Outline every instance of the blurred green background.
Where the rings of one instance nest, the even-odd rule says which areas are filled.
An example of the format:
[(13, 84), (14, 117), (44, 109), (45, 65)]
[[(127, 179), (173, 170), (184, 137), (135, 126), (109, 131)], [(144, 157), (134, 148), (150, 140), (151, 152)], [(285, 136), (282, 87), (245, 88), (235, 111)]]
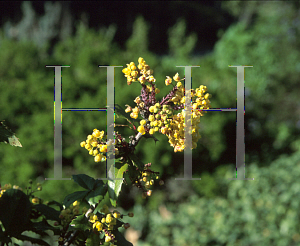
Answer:
[[(153, 170), (158, 171), (165, 182), (164, 186), (156, 185), (150, 198), (143, 200), (139, 190), (124, 185), (120, 200), (120, 211), (134, 211), (135, 217), (127, 219), (131, 226), (124, 235), (137, 246), (196, 245), (300, 245), (299, 207), (300, 181), (300, 102), (299, 98), (300, 52), (300, 2), (249, 2), (230, 1), (221, 2), (120, 3), (94, 3), (48, 2), (1, 3), (0, 7), (4, 13), (1, 20), (0, 39), (0, 117), (16, 134), (23, 146), (18, 148), (2, 143), (0, 150), (0, 184), (9, 183), (25, 187), (30, 179), (43, 184), (43, 191), (38, 195), (45, 200), (54, 200), (62, 202), (66, 195), (81, 189), (72, 181), (43, 181), (53, 177), (54, 150), (54, 74), (53, 69), (45, 65), (71, 65), (62, 69), (62, 108), (101, 108), (106, 106), (106, 70), (97, 65), (120, 65), (124, 67), (131, 61), (137, 63), (138, 57), (143, 57), (153, 70), (157, 86), (161, 91), (156, 98), (161, 99), (170, 89), (164, 85), (165, 76), (173, 76), (177, 71), (183, 77), (184, 71), (178, 65), (201, 65), (193, 70), (193, 89), (206, 84), (211, 95), (211, 108), (236, 108), (236, 70), (227, 65), (252, 65), (254, 68), (245, 68), (245, 114), (246, 178), (254, 178), (254, 181), (228, 181), (235, 177), (236, 139), (236, 112), (209, 112), (201, 117), (200, 132), (202, 137), (193, 153), (193, 177), (201, 177), (201, 181), (175, 181), (175, 177), (183, 177), (183, 153), (174, 153), (165, 135), (154, 135), (160, 140), (156, 144), (150, 139), (142, 139), (137, 148), (138, 156), (146, 163), (151, 162)], [(95, 163), (86, 150), (78, 145), (95, 129), (106, 130), (106, 113), (95, 111), (64, 111), (62, 119), (63, 177), (69, 178), (74, 174), (84, 173), (95, 178), (105, 177), (105, 163)], [(128, 86), (120, 68), (115, 68), (115, 102), (123, 107), (127, 104), (134, 106), (133, 100), (141, 93), (139, 83)], [(129, 129), (119, 129), (127, 137), (133, 133)]]

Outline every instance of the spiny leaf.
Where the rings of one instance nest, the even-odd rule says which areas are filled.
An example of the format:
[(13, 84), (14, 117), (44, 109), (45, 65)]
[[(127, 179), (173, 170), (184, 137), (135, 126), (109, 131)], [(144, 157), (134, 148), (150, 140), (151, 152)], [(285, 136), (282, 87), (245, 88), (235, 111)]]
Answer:
[(120, 169), (116, 168), (113, 164), (110, 170), (111, 172), (114, 166), (115, 170), (115, 179), (121, 179), (119, 180), (109, 180), (108, 183), (108, 190), (110, 198), (111, 203), (115, 208), (117, 204), (117, 199), (121, 190), (122, 184), (123, 184), (123, 180), (121, 180), (123, 177), (124, 172), (128, 169), (128, 164), (124, 164)]
[(19, 147), (23, 147), (22, 146), (20, 142), (12, 130), (7, 127), (3, 122), (5, 120), (1, 121), (0, 122), (0, 142), (8, 143), (13, 146)]

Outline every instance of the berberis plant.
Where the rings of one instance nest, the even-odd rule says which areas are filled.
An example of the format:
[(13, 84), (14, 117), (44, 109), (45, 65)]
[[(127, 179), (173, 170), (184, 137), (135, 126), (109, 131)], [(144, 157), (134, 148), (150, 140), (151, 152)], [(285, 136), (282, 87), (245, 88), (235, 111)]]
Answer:
[[(115, 113), (128, 121), (130, 125), (126, 125), (135, 133), (127, 140), (118, 132), (114, 132), (114, 139), (107, 139), (105, 132), (94, 128), (92, 135), (88, 135), (86, 140), (81, 142), (80, 146), (86, 149), (94, 158), (94, 162), (104, 162), (108, 159), (115, 158), (114, 172), (116, 180), (97, 180), (84, 174), (73, 175), (73, 180), (86, 190), (78, 191), (66, 196), (62, 204), (54, 201), (43, 204), (43, 201), (33, 194), (31, 181), (26, 194), (18, 187), (7, 184), (0, 188), (0, 237), (1, 245), (10, 245), (11, 237), (41, 245), (50, 245), (43, 240), (21, 235), (25, 231), (32, 231), (41, 236), (47, 235), (46, 230), (52, 230), (54, 235), (58, 235), (58, 245), (117, 245), (128, 246), (132, 244), (125, 239), (118, 229), (120, 226), (126, 229), (131, 225), (123, 221), (125, 216), (133, 217), (133, 213), (123, 214), (116, 210), (111, 211), (105, 201), (105, 196), (109, 196), (111, 205), (115, 207), (123, 184), (127, 184), (130, 182), (141, 190), (141, 194), (144, 199), (151, 196), (154, 182), (158, 179), (161, 186), (164, 182), (159, 177), (159, 173), (151, 170), (151, 163), (144, 164), (135, 153), (135, 148), (142, 137), (151, 138), (157, 141), (153, 134), (162, 133), (168, 137), (170, 145), (174, 148), (174, 152), (181, 151), (188, 147), (193, 149), (197, 147), (197, 143), (200, 137), (198, 132), (200, 119), (203, 114), (201, 110), (210, 107), (209, 100), (210, 94), (206, 93), (207, 87), (202, 85), (198, 88), (189, 92), (191, 100), (191, 124), (192, 146), (185, 146), (185, 123), (186, 117), (185, 104), (186, 96), (184, 86), (178, 73), (172, 78), (166, 75), (165, 86), (173, 85), (172, 90), (159, 101), (155, 97), (160, 91), (156, 86), (153, 71), (140, 56), (137, 67), (134, 62), (129, 63), (122, 71), (125, 75), (128, 86), (137, 81), (141, 86), (141, 95), (135, 98), (135, 108), (127, 105), (125, 109), (115, 104)], [(79, 204), (88, 202), (89, 208), (83, 207), (80, 212)], [(37, 184), (37, 192), (42, 190), (41, 184)], [(111, 146), (114, 150), (112, 154), (108, 151)], [(52, 207), (58, 207), (59, 211)], [(114, 124), (117, 126), (126, 126)]]

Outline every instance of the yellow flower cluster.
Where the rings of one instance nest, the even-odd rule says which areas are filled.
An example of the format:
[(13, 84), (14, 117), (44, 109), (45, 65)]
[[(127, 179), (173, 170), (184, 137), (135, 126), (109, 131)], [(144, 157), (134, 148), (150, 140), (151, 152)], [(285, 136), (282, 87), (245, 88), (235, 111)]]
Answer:
[(117, 219), (121, 218), (121, 215), (119, 211), (115, 210), (112, 212), (110, 212), (107, 205), (104, 205), (102, 209), (100, 211), (104, 214), (99, 217), (93, 213), (89, 214), (89, 221), (93, 224), (93, 228), (97, 230), (99, 232), (104, 231), (105, 235), (105, 243), (111, 243), (106, 245), (108, 245), (113, 246), (113, 242), (117, 242), (114, 240), (114, 236), (110, 231), (114, 230), (114, 227), (117, 223)]
[[(150, 82), (154, 82), (156, 81), (152, 74), (153, 72), (153, 70), (151, 70), (149, 65), (147, 65), (145, 61), (141, 56), (138, 60), (139, 63), (137, 67), (136, 67), (134, 62), (130, 62), (130, 64), (126, 64), (127, 66), (127, 68), (125, 68), (121, 71), (125, 74), (125, 77), (127, 77), (127, 84), (130, 85), (131, 85), (132, 82), (136, 82), (137, 80), (142, 84), (144, 84), (147, 80)], [(139, 78), (136, 77), (140, 76), (139, 77)]]
[[(139, 175), (135, 180), (134, 185), (143, 191), (142, 196), (143, 200), (144, 199), (148, 196), (150, 196), (152, 195), (152, 191), (151, 189), (154, 184), (154, 178), (159, 179), (158, 172), (155, 172), (150, 169), (151, 165), (151, 163), (147, 163), (149, 164), (145, 164), (144, 170), (139, 172), (141, 173)], [(164, 184), (163, 183), (162, 179), (161, 181), (160, 179), (160, 185)]]
[[(153, 70), (149, 68), (151, 67), (145, 63), (145, 61), (141, 56), (138, 60), (139, 63), (137, 67), (136, 67), (134, 62), (127, 64), (127, 68), (124, 68), (122, 71), (127, 79), (127, 84), (129, 85), (133, 82), (139, 81), (142, 86), (143, 84), (145, 91), (143, 92), (148, 94), (151, 93), (153, 97), (161, 91), (153, 84), (156, 80), (153, 75)], [(124, 111), (127, 113), (131, 112), (130, 115), (131, 118), (137, 119), (139, 114), (141, 114), (141, 111), (144, 111), (146, 106), (147, 102), (142, 102), (141, 97), (137, 97), (134, 101), (137, 105), (136, 107), (132, 108), (128, 105), (124, 105), (128, 107)], [(142, 125), (140, 128), (140, 132), (144, 132)], [(145, 85), (146, 81), (150, 83), (150, 85)]]
[[(79, 207), (80, 203), (77, 201), (75, 201), (69, 208), (62, 210), (59, 217), (61, 220), (61, 225), (64, 226), (68, 225), (76, 216), (80, 214)], [(82, 213), (86, 213), (87, 209), (87, 208), (84, 207), (82, 210)]]
[[(197, 142), (201, 137), (199, 133), (199, 128), (198, 124), (200, 123), (200, 116), (203, 116), (203, 113), (198, 109), (208, 108), (210, 107), (208, 98), (209, 98), (211, 94), (205, 93), (207, 89), (206, 86), (201, 85), (201, 86), (195, 90), (197, 91), (191, 90), (190, 95), (191, 100), (192, 98), (191, 121), (192, 129), (188, 129), (189, 133), (192, 134), (192, 146), (186, 146), (195, 149), (197, 146)], [(168, 136), (170, 145), (174, 148), (174, 152), (183, 151), (185, 147), (184, 140), (185, 139), (184, 135), (185, 121), (186, 112), (184, 109), (176, 115), (172, 115), (171, 118), (169, 126), (165, 125), (165, 129), (164, 127), (160, 132)], [(174, 96), (171, 100), (174, 104), (181, 104), (181, 105), (185, 104), (185, 98), (183, 85), (178, 81), (177, 86), (178, 90), (176, 92)], [(179, 77), (177, 73), (177, 78)]]
[[(186, 94), (185, 89), (181, 81), (185, 79), (181, 79), (177, 72), (173, 78), (173, 79), (177, 84), (167, 97), (168, 100), (164, 99), (161, 103), (148, 104), (147, 113), (139, 111), (144, 111), (144, 104), (149, 102), (148, 98), (145, 98), (145, 94), (142, 94), (133, 101), (138, 105), (132, 109), (128, 104), (125, 112), (127, 113), (131, 112), (130, 117), (136, 119), (137, 119), (140, 112), (143, 119), (137, 129), (143, 135), (147, 133), (152, 135), (156, 132), (160, 132), (168, 137), (170, 145), (174, 148), (174, 152), (181, 151), (186, 147), (197, 148), (197, 143), (201, 136), (198, 132), (199, 128), (200, 118), (203, 114), (200, 110), (210, 107), (210, 102), (208, 98), (212, 95), (206, 93), (207, 87), (202, 85), (195, 90), (192, 90), (188, 92), (192, 100), (191, 105), (192, 106), (191, 111), (191, 121), (192, 129), (188, 129), (188, 131), (192, 136), (192, 146), (185, 146), (184, 140), (185, 140), (184, 133), (186, 112), (184, 108), (186, 99)], [(140, 57), (138, 61), (139, 61), (138, 69), (140, 69), (141, 78), (137, 79), (141, 82), (142, 86), (147, 79), (150, 83), (149, 75), (153, 72), (149, 68), (144, 59)], [(127, 64), (127, 68), (123, 69), (123, 72), (129, 81), (135, 81), (139, 73), (132, 73), (136, 71), (135, 63), (131, 62), (130, 64)], [(166, 76), (167, 77), (165, 81), (166, 86), (172, 84), (172, 77)], [(146, 91), (149, 92), (153, 91), (154, 86), (147, 86)], [(174, 110), (182, 109), (180, 113), (174, 114)], [(170, 105), (172, 102), (174, 106)], [(160, 91), (156, 88), (154, 89), (159, 91)]]
[[(80, 143), (80, 146), (83, 147), (88, 150), (90, 155), (94, 156), (94, 160), (95, 162), (106, 161), (107, 151), (107, 147), (111, 145), (112, 144), (112, 140), (111, 140), (106, 143), (100, 142), (102, 139), (104, 135), (104, 131), (101, 131), (101, 133), (98, 129), (94, 129), (92, 135), (88, 135), (87, 140)], [(118, 148), (115, 148), (115, 155), (118, 155)]]

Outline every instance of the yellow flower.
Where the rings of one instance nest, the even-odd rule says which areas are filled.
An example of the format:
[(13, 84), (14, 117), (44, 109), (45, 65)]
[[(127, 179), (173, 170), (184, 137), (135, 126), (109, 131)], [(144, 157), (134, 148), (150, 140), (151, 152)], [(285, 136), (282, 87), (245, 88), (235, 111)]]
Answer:
[(154, 75), (152, 75), (148, 77), (149, 81), (151, 82), (155, 82), (157, 80), (152, 76)]
[(98, 221), (97, 221), (93, 224), (93, 228), (95, 228), (95, 226), (98, 231), (102, 231), (103, 227), (103, 224)]
[(101, 137), (100, 136), (100, 131), (99, 130), (95, 130), (92, 135), (97, 138)]
[(139, 57), (138, 61), (140, 64), (144, 64), (145, 62), (145, 60), (141, 57)]
[(98, 144), (97, 141), (94, 141), (90, 144), (94, 147), (97, 147)]
[(161, 133), (164, 134), (166, 134), (167, 130), (167, 127), (162, 127), (161, 129)]
[(102, 155), (101, 154), (97, 154), (94, 158), (95, 163), (96, 162), (100, 162), (102, 158)]
[(138, 114), (136, 114), (132, 112), (131, 114), (130, 112), (130, 117), (135, 119), (138, 118)]
[(80, 204), (80, 202), (76, 201), (74, 203), (73, 201), (73, 206), (81, 205)]
[(127, 68), (125, 68), (121, 71), (126, 75), (130, 74), (130, 70), (127, 66)]
[(149, 109), (150, 112), (153, 113), (155, 109), (155, 107), (154, 106), (150, 106)]
[(121, 216), (119, 212), (117, 211), (116, 210), (113, 214), (114, 217), (116, 218), (120, 218)]
[(150, 129), (149, 132), (149, 134), (152, 134), (150, 135), (154, 134), (154, 129)]
[(137, 77), (138, 73), (137, 71), (132, 71), (131, 74), (131, 76), (136, 77)]
[(141, 133), (142, 133), (143, 136), (145, 133), (145, 131), (144, 126), (139, 126), (137, 130)]
[(113, 219), (110, 213), (108, 215), (107, 213), (106, 219), (106, 223), (110, 223), (112, 220)]
[(150, 122), (154, 121), (154, 115), (150, 115), (149, 117), (149, 121), (152, 121)]
[(39, 198), (36, 198), (36, 197), (32, 199), (32, 203), (38, 204), (40, 202)]
[(136, 70), (136, 67), (134, 62), (131, 62), (129, 65), (131, 70)]
[(166, 76), (167, 78), (165, 81), (166, 86), (170, 85), (172, 83), (172, 79), (168, 76)]
[(173, 78), (175, 81), (179, 82), (180, 80), (179, 74), (177, 72)]
[(133, 79), (129, 77), (127, 77), (127, 84), (130, 85), (132, 84)]
[(185, 97), (186, 96), (182, 97), (180, 102), (183, 104), (185, 103)]
[(139, 64), (138, 67), (139, 70), (142, 70), (143, 68), (143, 64)]
[(107, 235), (105, 238), (105, 242), (110, 242), (111, 241), (111, 237)]
[(89, 150), (91, 149), (91, 145), (90, 144), (86, 144), (85, 147), (88, 151)]
[(85, 147), (86, 143), (85, 141), (82, 141), (80, 144), (81, 147)]
[(105, 153), (107, 152), (107, 145), (101, 145), (100, 150), (100, 152)]
[(140, 125), (143, 125), (141, 126), (146, 125), (146, 120), (141, 120), (140, 123)]
[(179, 83), (178, 81), (177, 86), (179, 89), (182, 85), (182, 83), (180, 82)]
[(132, 111), (134, 114), (138, 114), (139, 112), (139, 111), (138, 107), (136, 107), (132, 109)]
[(128, 113), (133, 109), (128, 105), (124, 105), (128, 107), (125, 109), (126, 114), (127, 113)]

